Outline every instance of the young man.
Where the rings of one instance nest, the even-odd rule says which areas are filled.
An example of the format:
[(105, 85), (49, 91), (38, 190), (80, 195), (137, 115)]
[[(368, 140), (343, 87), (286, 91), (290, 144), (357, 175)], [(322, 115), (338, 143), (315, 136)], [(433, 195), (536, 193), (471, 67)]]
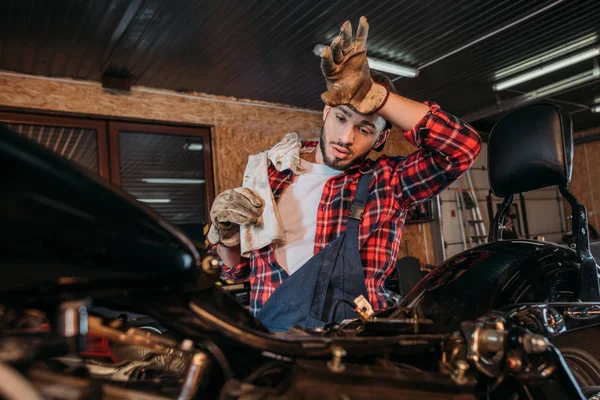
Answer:
[[(328, 322), (355, 317), (350, 303), (362, 293), (376, 309), (385, 309), (384, 281), (394, 268), (407, 211), (419, 203), (438, 194), (471, 166), (480, 151), (480, 137), (470, 126), (440, 109), (437, 104), (416, 102), (398, 95), (388, 77), (370, 71), (366, 57), (367, 21), (362, 16), (354, 42), (350, 23), (346, 22), (331, 46), (323, 50), (321, 67), (328, 89), (322, 96), (325, 103), (322, 130), (318, 143), (303, 143), (298, 164), (281, 167), (279, 155), (268, 159), (268, 181), (276, 209), (262, 215), (266, 199), (246, 187), (225, 191), (216, 198), (211, 211), (212, 228), (209, 237), (225, 265), (222, 273), (233, 281), (251, 276), (251, 311), (272, 331), (284, 331), (293, 326), (316, 328)], [(252, 251), (247, 259), (240, 256), (240, 224), (244, 230), (273, 213), (277, 213), (286, 238)], [(392, 123), (404, 130), (404, 137), (419, 149), (407, 157), (381, 157), (373, 161), (366, 158), (372, 149), (380, 151), (389, 135)], [(276, 146), (282, 146), (284, 156), (289, 156), (289, 138)], [(243, 242), (249, 233), (246, 229), (241, 236)]]

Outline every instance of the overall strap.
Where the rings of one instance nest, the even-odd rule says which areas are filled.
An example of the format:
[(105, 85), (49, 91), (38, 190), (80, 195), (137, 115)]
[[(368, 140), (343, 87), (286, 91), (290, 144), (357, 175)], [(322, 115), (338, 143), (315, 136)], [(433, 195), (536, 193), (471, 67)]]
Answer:
[(359, 180), (355, 197), (352, 203), (350, 215), (347, 222), (346, 233), (346, 238), (349, 244), (355, 246), (358, 250), (358, 230), (363, 217), (364, 211), (365, 210), (369, 195), (369, 188), (373, 173), (368, 174), (363, 174)]

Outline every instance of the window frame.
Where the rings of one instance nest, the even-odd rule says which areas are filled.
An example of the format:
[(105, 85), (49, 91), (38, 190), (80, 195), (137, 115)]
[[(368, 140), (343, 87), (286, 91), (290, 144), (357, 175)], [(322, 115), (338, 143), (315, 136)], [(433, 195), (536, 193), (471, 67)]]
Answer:
[(206, 127), (175, 126), (142, 122), (128, 122), (114, 121), (108, 120), (110, 167), (110, 180), (112, 184), (121, 187), (121, 181), (119, 133), (121, 131), (178, 135), (183, 136), (196, 136), (202, 138), (204, 145), (202, 150), (204, 159), (204, 163), (206, 196), (206, 215), (209, 216), (210, 209), (215, 196), (213, 163), (212, 159), (211, 136), (211, 129)]
[[(92, 129), (96, 131), (98, 158), (98, 175), (105, 180), (110, 180), (108, 144), (108, 138), (106, 130), (106, 122), (101, 120), (82, 119), (60, 116), (50, 116), (24, 113), (8, 112), (0, 111), (0, 122), (5, 123), (10, 123), (34, 125), (57, 126), (62, 126), (72, 128)], [(87, 172), (93, 173), (91, 170)]]

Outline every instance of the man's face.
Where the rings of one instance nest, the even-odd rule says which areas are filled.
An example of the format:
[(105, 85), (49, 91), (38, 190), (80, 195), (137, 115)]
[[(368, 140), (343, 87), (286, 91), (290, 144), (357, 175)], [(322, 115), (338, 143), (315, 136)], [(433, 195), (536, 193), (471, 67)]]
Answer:
[(324, 164), (338, 170), (344, 170), (364, 160), (373, 147), (382, 143), (389, 134), (389, 130), (385, 130), (385, 120), (376, 114), (366, 115), (360, 114), (346, 106), (341, 106), (333, 108), (326, 106), (324, 112), (324, 121), (319, 142)]

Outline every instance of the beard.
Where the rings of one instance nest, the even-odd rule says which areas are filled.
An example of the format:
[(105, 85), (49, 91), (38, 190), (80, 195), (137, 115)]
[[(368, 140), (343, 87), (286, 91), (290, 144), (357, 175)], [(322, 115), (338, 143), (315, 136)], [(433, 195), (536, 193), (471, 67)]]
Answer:
[[(323, 158), (324, 164), (330, 168), (341, 171), (346, 170), (354, 165), (361, 163), (366, 158), (370, 151), (370, 149), (362, 154), (356, 155), (350, 150), (349, 146), (339, 142), (327, 142), (324, 124), (323, 124), (319, 140), (319, 145)], [(327, 149), (329, 144), (333, 144), (346, 149), (349, 153), (349, 157), (343, 160), (339, 159), (332, 155), (328, 156)]]

